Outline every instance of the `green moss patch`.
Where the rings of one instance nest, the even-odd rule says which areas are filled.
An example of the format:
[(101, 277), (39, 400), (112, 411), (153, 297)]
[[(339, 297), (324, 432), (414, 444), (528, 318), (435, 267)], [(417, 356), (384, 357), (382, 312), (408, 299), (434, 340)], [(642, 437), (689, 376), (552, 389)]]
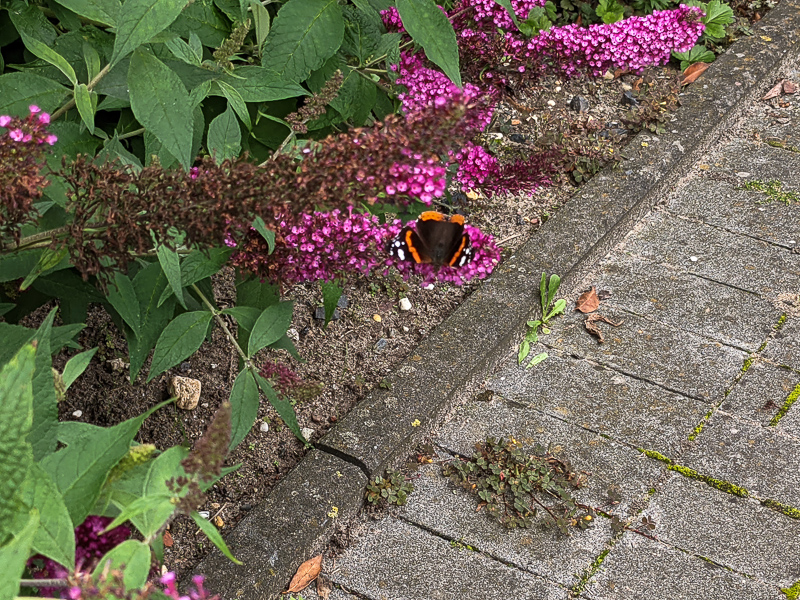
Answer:
[(800, 397), (800, 382), (787, 397), (784, 403), (776, 414), (771, 420), (769, 424), (771, 426), (776, 426), (791, 407)]
[(787, 600), (800, 600), (800, 581), (799, 581), (789, 588), (784, 588), (780, 590), (786, 595)]
[(788, 204), (796, 202), (800, 202), (800, 194), (795, 191), (784, 191), (782, 182), (778, 180), (763, 181), (759, 180), (751, 180), (744, 183), (744, 185), (738, 188), (750, 191), (757, 191), (765, 194), (768, 198), (763, 202), (767, 202), (775, 200)]
[(772, 499), (766, 499), (761, 502), (762, 505), (792, 518), (800, 520), (800, 509), (784, 504)]

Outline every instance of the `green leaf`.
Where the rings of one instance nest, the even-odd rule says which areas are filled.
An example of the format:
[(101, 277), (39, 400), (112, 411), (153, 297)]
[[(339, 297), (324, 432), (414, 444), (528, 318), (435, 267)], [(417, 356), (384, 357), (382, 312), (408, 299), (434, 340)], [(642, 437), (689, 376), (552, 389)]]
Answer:
[(256, 36), (257, 46), (260, 52), (269, 33), (270, 29), (270, 16), (265, 6), (263, 6), (258, 0), (249, 0), (251, 10), (254, 24), (254, 28)]
[(704, 31), (705, 36), (713, 38), (723, 38), (726, 34), (726, 26), (734, 22), (733, 10), (729, 5), (718, 0), (714, 0), (704, 5), (701, 2), (701, 7), (707, 15), (700, 20), (706, 27)]
[(526, 339), (524, 339), (520, 346), (518, 353), (518, 364), (521, 364), (530, 353), (530, 342)]
[(366, 11), (346, 5), (342, 7), (345, 20), (345, 31), (341, 47), (341, 51), (351, 56), (359, 58), (359, 64), (364, 64), (370, 56), (373, 56), (381, 41), (381, 36), (384, 28), (379, 14), (368, 6)]
[(157, 341), (150, 371), (147, 381), (151, 381), (157, 375), (178, 364), (198, 350), (204, 340), (209, 323), (214, 315), (209, 311), (194, 311), (181, 314), (168, 324)]
[(282, 337), (288, 329), (291, 323), (293, 307), (293, 302), (281, 302), (278, 304), (270, 306), (265, 309), (254, 324), (248, 343), (247, 353), (248, 357), (252, 357), (258, 351), (268, 345), (273, 343)]
[(110, 163), (116, 161), (120, 166), (129, 167), (136, 173), (142, 170), (142, 165), (138, 158), (127, 150), (120, 141), (116, 132), (113, 137), (106, 141), (103, 148), (97, 155), (95, 160), (100, 164)]
[(0, 451), (4, 459), (0, 462), (0, 476), (4, 484), (0, 487), (0, 538), (5, 539), (13, 512), (14, 500), (19, 487), (25, 480), (29, 466), (33, 460), (32, 447), (26, 440), (32, 425), (33, 411), (33, 403), (32, 380), (35, 367), (35, 359), (36, 351), (33, 345), (29, 344), (18, 351), (14, 357), (0, 370)]
[(175, 303), (173, 296), (159, 306), (158, 301), (163, 292), (167, 287), (167, 281), (159, 263), (152, 263), (137, 273), (133, 281), (133, 285), (140, 309), (140, 335), (130, 336), (126, 333), (129, 349), (131, 382), (135, 380), (138, 373), (154, 345), (173, 315)]
[(202, 62), (202, 54), (199, 55), (195, 53), (188, 43), (176, 35), (177, 36), (164, 43), (176, 58), (192, 65), (200, 66)]
[(231, 411), (231, 439), (229, 450), (233, 451), (247, 435), (253, 426), (257, 417), (260, 400), (259, 388), (250, 369), (243, 369), (237, 376), (230, 394)]
[(208, 151), (214, 158), (215, 162), (220, 163), (225, 160), (235, 158), (241, 151), (241, 130), (238, 120), (230, 104), (224, 112), (212, 120), (209, 126), (207, 141)]
[(0, 114), (27, 114), (29, 105), (36, 105), (46, 112), (52, 112), (71, 91), (51, 79), (30, 73), (20, 72), (8, 73), (0, 76)]
[(75, 103), (82, 120), (86, 126), (90, 133), (94, 134), (94, 118), (97, 106), (97, 94), (89, 90), (86, 84), (80, 84), (75, 87), (74, 94)]
[(238, 565), (244, 564), (242, 562), (235, 558), (228, 548), (219, 532), (213, 524), (199, 515), (198, 511), (194, 511), (190, 514), (192, 518), (198, 526), (206, 535), (213, 544), (230, 560)]
[(462, 87), (459, 63), (458, 49), (455, 34), (452, 25), (444, 13), (436, 4), (434, 0), (396, 0), (396, 7), (406, 30), (416, 42), (424, 49), (426, 57), (441, 68), (444, 73), (459, 87)]
[(33, 405), (33, 425), (27, 438), (33, 449), (34, 460), (38, 460), (56, 450), (57, 444), (58, 410), (55, 392), (51, 355), (52, 333), (52, 325), (57, 311), (54, 307), (47, 316), (34, 335), (32, 339), (37, 341), (38, 347), (36, 358), (36, 368), (32, 381)]
[(170, 31), (177, 33), (184, 38), (189, 38), (192, 32), (196, 35), (204, 45), (213, 48), (219, 47), (229, 35), (231, 28), (214, 4), (212, 0), (196, 0), (186, 6), (174, 23), (169, 27)]
[(237, 290), (236, 303), (237, 307), (254, 307), (261, 310), (278, 303), (280, 297), (276, 286), (265, 281), (263, 282), (256, 278), (251, 278), (243, 281), (237, 282), (236, 286)]
[(524, 35), (531, 37), (542, 31), (549, 30), (556, 18), (556, 10), (555, 5), (549, 1), (543, 6), (536, 6), (531, 8), (525, 20), (517, 22), (520, 32)]
[(257, 216), (252, 223), (252, 227), (258, 232), (267, 243), (268, 253), (269, 255), (273, 252), (275, 245), (275, 232), (267, 228), (265, 223), (261, 217)]
[(0, 303), (0, 317), (16, 307), (16, 304), (10, 303)]
[(30, 517), (27, 523), (20, 532), (15, 535), (13, 540), (0, 548), (0, 561), (3, 565), (3, 575), (0, 579), (0, 600), (12, 600), (19, 595), (19, 583), (27, 562), (35, 533), (39, 525), (39, 516), (37, 511), (31, 511)]
[[(178, 76), (162, 62), (151, 54), (138, 50), (131, 57), (128, 74), (131, 108), (138, 121), (155, 135), (168, 151), (180, 161), (184, 169), (188, 170), (191, 162), (191, 155), (193, 123), (192, 109), (186, 89)], [(127, 0), (123, 8), (131, 2), (137, 2), (142, 0)], [(159, 0), (165, 2), (170, 0)]]
[(151, 554), (149, 546), (140, 540), (126, 540), (105, 554), (98, 563), (93, 573), (93, 577), (96, 583), (106, 568), (122, 570), (124, 588), (128, 591), (139, 589), (143, 587), (147, 581), (151, 562)]
[(536, 355), (529, 363), (526, 367), (526, 369), (530, 369), (548, 358), (548, 352), (543, 352)]
[[(28, 474), (20, 489), (19, 497), (23, 505), (28, 509), (37, 509), (40, 516), (40, 522), (32, 543), (33, 550), (71, 569), (75, 567), (75, 543), (74, 526), (62, 498), (50, 476), (37, 464), (33, 462), (30, 466)], [(18, 518), (23, 515), (17, 513)]]
[(117, 271), (115, 277), (113, 284), (108, 286), (107, 297), (108, 301), (137, 337), (141, 334), (141, 323), (140, 306), (136, 290), (130, 279), (125, 275)]
[(222, 94), (228, 101), (229, 107), (231, 107), (247, 128), (248, 130), (252, 129), (252, 123), (247, 105), (239, 92), (232, 86), (223, 81), (217, 81), (216, 83)]
[(280, 417), (293, 433), (303, 444), (308, 444), (307, 440), (303, 437), (293, 407), (289, 401), (283, 398), (279, 398), (272, 387), (270, 383), (259, 374), (255, 373), (253, 374), (261, 390), (265, 395)]
[[(180, 258), (176, 252), (163, 244), (158, 246), (157, 251), (158, 260), (163, 270), (169, 284), (171, 290), (181, 305), (186, 309), (186, 304), (184, 299), (181, 272)], [(159, 304), (163, 303), (166, 299), (162, 296), (159, 300)]]
[(115, 517), (113, 521), (107, 525), (106, 530), (110, 530), (120, 525), (129, 520), (133, 523), (140, 519), (143, 515), (157, 511), (162, 512), (167, 509), (170, 515), (174, 512), (175, 506), (172, 501), (172, 493), (166, 491), (158, 494), (150, 494), (139, 497), (134, 497), (132, 501), (121, 507), (121, 511)]
[(255, 66), (244, 66), (235, 69), (232, 73), (226, 73), (221, 80), (237, 91), (245, 102), (267, 102), (308, 95), (308, 91), (297, 83), (281, 76), (278, 72), (270, 68)]
[(117, 0), (57, 0), (59, 4), (67, 8), (75, 13), (88, 19), (112, 27), (116, 25), (116, 19), (120, 11), (121, 3)]
[(560, 277), (554, 274), (550, 276), (548, 294), (547, 302), (547, 306), (551, 305), (560, 285)]
[(275, 349), (280, 349), (285, 350), (294, 358), (299, 362), (306, 362), (299, 354), (292, 340), (286, 334), (275, 342), (269, 345), (270, 348)]
[(149, 42), (154, 36), (168, 27), (179, 15), (186, 4), (185, 0), (126, 0), (119, 11), (116, 21), (116, 34), (113, 51), (110, 62), (112, 67), (142, 44)]
[(546, 311), (548, 307), (547, 280), (545, 272), (542, 272), (540, 283), (540, 301), (542, 312), (543, 321), (546, 315)]
[[(19, 2), (14, 2), (8, 11), (9, 17), (16, 28), (26, 48), (34, 55), (58, 68), (69, 80), (73, 86), (77, 84), (77, 78), (74, 70), (66, 59), (50, 46), (55, 40), (55, 35), (49, 35), (52, 26), (40, 10), (33, 5), (27, 6)], [(40, 33), (44, 28), (45, 34), (40, 37)]]
[(98, 348), (96, 347), (84, 352), (79, 353), (68, 360), (64, 368), (62, 376), (65, 388), (68, 389), (73, 382), (85, 371)]
[(181, 263), (181, 285), (185, 287), (211, 276), (217, 273), (227, 262), (232, 252), (231, 248), (226, 247), (222, 248), (211, 248), (207, 250), (194, 250), (188, 255), (184, 257)]
[(68, 266), (63, 263), (69, 252), (68, 248), (64, 247), (54, 250), (46, 247), (40, 256), (36, 265), (26, 277), (20, 286), (21, 291), (25, 290), (43, 273), (60, 266), (64, 267)]
[(333, 316), (334, 312), (337, 307), (338, 302), (342, 295), (343, 291), (341, 287), (335, 282), (324, 282), (321, 284), (323, 299), (323, 303), (325, 311), (325, 327), (329, 323)]
[(42, 467), (52, 478), (64, 500), (73, 523), (82, 523), (91, 510), (100, 494), (101, 489), (110, 471), (128, 452), (130, 445), (144, 420), (153, 412), (170, 401), (155, 406), (141, 415), (109, 428), (102, 428), (90, 436), (80, 437), (67, 447), (44, 458), (40, 463)]
[(336, 0), (289, 0), (281, 7), (273, 23), (262, 52), (262, 65), (274, 68), (284, 79), (294, 81), (304, 81), (312, 71), (317, 69), (338, 50), (342, 42), (344, 33), (344, 22), (341, 8)]
[(680, 68), (683, 71), (689, 66), (698, 62), (712, 63), (717, 56), (703, 45), (695, 45), (690, 51), (681, 53), (672, 51), (672, 56), (681, 61)]
[(96, 49), (92, 45), (87, 42), (83, 42), (82, 48), (84, 56), (84, 60), (87, 68), (87, 80), (92, 81), (96, 75), (101, 71), (101, 59)]

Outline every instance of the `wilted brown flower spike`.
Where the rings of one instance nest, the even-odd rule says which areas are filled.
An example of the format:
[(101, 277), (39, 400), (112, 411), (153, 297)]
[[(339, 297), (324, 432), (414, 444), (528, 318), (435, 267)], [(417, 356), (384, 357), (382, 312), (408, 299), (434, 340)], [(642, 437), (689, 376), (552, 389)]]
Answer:
[(291, 113), (285, 117), (286, 121), (291, 124), (293, 131), (297, 133), (307, 133), (308, 130), (307, 123), (325, 114), (327, 105), (336, 98), (343, 81), (343, 76), (341, 71), (337, 71), (326, 83), (320, 91), (312, 96), (306, 103), (295, 112)]
[(201, 480), (209, 482), (220, 475), (227, 454), (231, 436), (231, 406), (230, 402), (224, 402), (217, 411), (212, 421), (201, 438), (197, 442), (191, 452), (181, 463), (187, 473), (198, 475)]

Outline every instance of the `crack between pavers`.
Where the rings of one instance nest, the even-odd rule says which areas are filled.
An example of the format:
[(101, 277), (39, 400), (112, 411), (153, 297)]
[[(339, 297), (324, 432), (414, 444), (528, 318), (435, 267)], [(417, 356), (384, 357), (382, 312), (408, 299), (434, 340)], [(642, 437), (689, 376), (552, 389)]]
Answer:
[[(565, 590), (569, 591), (570, 588), (559, 582), (532, 571), (523, 566), (493, 554), (474, 545), (468, 543), (470, 550), (467, 551), (477, 553), (494, 561), (502, 564), (517, 571), (519, 571), (542, 580), (548, 583), (554, 584)], [(457, 539), (442, 533), (430, 527), (409, 519), (402, 515), (395, 517), (412, 526), (422, 530), (438, 538), (446, 541), (452, 544), (460, 544), (465, 545), (463, 537)]]
[(314, 448), (338, 458), (355, 466), (361, 470), (369, 481), (373, 477), (365, 463), (359, 459), (340, 450), (327, 445), (323, 443), (314, 443)]
[(756, 235), (742, 231), (730, 229), (730, 228), (707, 221), (701, 217), (694, 217), (687, 215), (680, 214), (669, 209), (669, 207), (665, 207), (664, 210), (671, 215), (689, 222), (700, 224), (710, 227), (719, 231), (723, 231), (732, 235), (751, 239), (765, 243), (772, 247), (791, 251), (795, 246), (784, 244), (759, 237)]

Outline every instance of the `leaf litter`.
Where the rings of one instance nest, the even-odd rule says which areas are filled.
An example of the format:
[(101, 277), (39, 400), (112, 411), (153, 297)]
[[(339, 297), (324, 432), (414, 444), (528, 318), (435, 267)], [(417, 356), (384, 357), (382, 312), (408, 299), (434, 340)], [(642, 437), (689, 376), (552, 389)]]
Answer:
[(617, 322), (599, 313), (593, 313), (586, 318), (585, 325), (587, 331), (598, 338), (598, 343), (604, 343), (604, 336), (598, 324), (600, 321), (611, 325), (615, 327), (619, 326), (625, 321), (621, 320)]
[(295, 574), (290, 583), (286, 593), (294, 593), (303, 591), (307, 587), (318, 577), (321, 571), (322, 559), (322, 555), (320, 554), (302, 563)]

